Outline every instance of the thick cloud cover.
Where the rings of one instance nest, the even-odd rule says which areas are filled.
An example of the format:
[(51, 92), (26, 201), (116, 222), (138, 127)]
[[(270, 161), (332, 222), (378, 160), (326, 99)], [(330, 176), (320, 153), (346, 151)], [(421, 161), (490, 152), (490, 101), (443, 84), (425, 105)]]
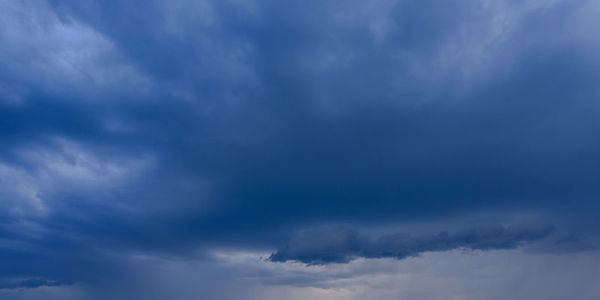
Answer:
[[(599, 212), (600, 140), (596, 129), (599, 125), (600, 37), (595, 33), (600, 5), (590, 0), (466, 1), (455, 3), (440, 0), (308, 1), (194, 1), (0, 0), (0, 243), (0, 285), (21, 287), (67, 283), (77, 289), (80, 283), (102, 290), (119, 274), (127, 274), (131, 256), (210, 260), (215, 249), (274, 252), (272, 260), (297, 260), (315, 264), (354, 258), (408, 257), (427, 251), (512, 248), (536, 241), (545, 252), (564, 253), (595, 248), (600, 234), (595, 218)], [(543, 244), (544, 228), (519, 228), (517, 220), (530, 218), (558, 229), (558, 240)], [(296, 231), (341, 222), (355, 229), (293, 238)], [(424, 227), (451, 228), (447, 236), (422, 234)], [(381, 227), (409, 233), (408, 237), (380, 234), (371, 229)], [(493, 230), (460, 232), (460, 228), (481, 228), (491, 224), (503, 224)]]

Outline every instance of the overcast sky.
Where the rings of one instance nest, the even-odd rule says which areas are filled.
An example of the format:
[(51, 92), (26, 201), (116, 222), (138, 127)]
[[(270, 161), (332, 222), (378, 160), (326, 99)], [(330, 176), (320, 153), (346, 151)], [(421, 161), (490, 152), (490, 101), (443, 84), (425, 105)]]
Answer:
[(595, 300), (600, 298), (600, 72), (600, 2), (591, 0), (345, 0), (123, 0), (0, 0), (0, 298), (10, 300), (198, 299), (219, 300), (331, 299), (336, 300), (446, 299), (493, 300)]

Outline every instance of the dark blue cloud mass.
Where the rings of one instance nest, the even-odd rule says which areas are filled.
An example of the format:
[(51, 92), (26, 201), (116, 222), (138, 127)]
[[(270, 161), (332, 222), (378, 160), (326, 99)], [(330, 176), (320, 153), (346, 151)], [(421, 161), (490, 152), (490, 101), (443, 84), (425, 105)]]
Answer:
[[(0, 289), (66, 286), (87, 291), (79, 299), (95, 299), (114, 286), (112, 299), (141, 297), (133, 291), (115, 287), (115, 281), (138, 275), (131, 260), (150, 257), (173, 260), (213, 260), (226, 250), (272, 253), (271, 261), (298, 261), (310, 264), (349, 262), (356, 258), (410, 258), (426, 252), (448, 252), (455, 249), (490, 250), (528, 248), (533, 253), (578, 253), (585, 249), (593, 252), (600, 239), (600, 227), (594, 222), (600, 210), (600, 133), (600, 85), (600, 39), (595, 32), (600, 6), (589, 0), (463, 1), (452, 3), (440, 0), (306, 1), (237, 0), (113, 1), (20, 1), (0, 0), (0, 249)], [(348, 224), (349, 228), (299, 235), (308, 228), (339, 228), (337, 224)], [(213, 299), (235, 299), (217, 291)]]
[(338, 227), (313, 230), (303, 232), (290, 241), (288, 245), (278, 250), (269, 257), (270, 260), (279, 262), (294, 260), (310, 264), (319, 264), (347, 262), (357, 257), (376, 258), (384, 258), (388, 257), (402, 259), (418, 255), (425, 252), (440, 251), (446, 251), (454, 249), (481, 250), (508, 249), (516, 248), (525, 244), (546, 238), (552, 233), (553, 229), (547, 226), (525, 227), (519, 228), (497, 225), (488, 227), (465, 230), (455, 233), (442, 232), (435, 235), (415, 237), (407, 234), (398, 233), (381, 236), (374, 240), (367, 236), (349, 228)]

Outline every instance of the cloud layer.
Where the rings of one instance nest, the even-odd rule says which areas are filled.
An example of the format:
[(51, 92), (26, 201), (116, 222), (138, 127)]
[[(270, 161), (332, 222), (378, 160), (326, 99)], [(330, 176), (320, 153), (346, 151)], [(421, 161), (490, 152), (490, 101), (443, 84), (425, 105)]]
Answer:
[(546, 238), (553, 232), (553, 228), (548, 226), (526, 227), (497, 225), (461, 231), (454, 233), (442, 232), (435, 235), (414, 236), (407, 234), (387, 234), (375, 239), (350, 228), (338, 227), (321, 228), (302, 232), (290, 241), (288, 245), (278, 250), (269, 257), (270, 261), (281, 262), (292, 260), (310, 264), (343, 263), (358, 258), (388, 258), (403, 259), (415, 256), (425, 252), (448, 251), (456, 249), (477, 250), (488, 250), (511, 249)]
[[(177, 260), (211, 259), (215, 248), (270, 252), (274, 261), (296, 260), (310, 264), (348, 261), (354, 258), (404, 258), (431, 251), (444, 252), (454, 249), (512, 249), (531, 242), (544, 242), (548, 228), (514, 227), (517, 216), (532, 216), (542, 224), (553, 224), (562, 235), (548, 250), (568, 255), (600, 240), (596, 217), (600, 209), (600, 163), (599, 115), (600, 38), (592, 28), (598, 27), (599, 4), (591, 0), (465, 1), (451, 4), (441, 0), (303, 1), (174, 0), (128, 1), (0, 0), (0, 261), (0, 281), (14, 286), (58, 282), (81, 283), (92, 289), (112, 285), (106, 282), (127, 270), (130, 256), (168, 257)], [(323, 224), (350, 224), (350, 229), (327, 229), (294, 234)], [(427, 228), (409, 229), (414, 224), (448, 229), (449, 234), (422, 234)], [(408, 236), (369, 232), (378, 226), (414, 233)], [(486, 228), (489, 223), (509, 225)], [(491, 211), (495, 220), (484, 220)]]

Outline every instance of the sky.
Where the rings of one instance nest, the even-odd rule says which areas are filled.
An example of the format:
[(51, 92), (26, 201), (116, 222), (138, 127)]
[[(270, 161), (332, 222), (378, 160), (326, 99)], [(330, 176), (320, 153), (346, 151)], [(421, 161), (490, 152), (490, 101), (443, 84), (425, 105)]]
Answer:
[(219, 300), (323, 299), (328, 300), (501, 300), (597, 300), (600, 296), (600, 102), (600, 17), (600, 2), (591, 0), (344, 0), (123, 0), (0, 0), (0, 298), (10, 300), (196, 299)]

